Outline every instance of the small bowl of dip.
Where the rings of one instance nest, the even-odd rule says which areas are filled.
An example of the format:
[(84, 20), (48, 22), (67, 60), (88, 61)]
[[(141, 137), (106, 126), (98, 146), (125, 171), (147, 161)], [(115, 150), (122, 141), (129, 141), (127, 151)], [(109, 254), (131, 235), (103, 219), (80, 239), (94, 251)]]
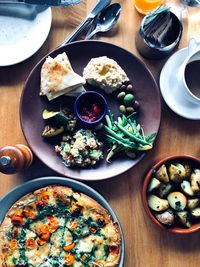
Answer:
[(78, 120), (82, 123), (88, 125), (95, 125), (101, 122), (104, 118), (108, 111), (108, 105), (104, 96), (99, 93), (95, 91), (87, 91), (78, 96), (74, 104), (74, 112)]

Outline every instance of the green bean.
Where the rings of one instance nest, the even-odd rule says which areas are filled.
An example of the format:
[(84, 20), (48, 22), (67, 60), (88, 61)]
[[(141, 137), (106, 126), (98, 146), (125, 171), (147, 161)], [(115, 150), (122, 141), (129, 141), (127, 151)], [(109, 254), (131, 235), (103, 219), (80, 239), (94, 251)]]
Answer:
[(144, 140), (139, 138), (140, 137), (137, 137), (129, 132), (119, 124), (116, 122), (115, 122), (117, 126), (124, 134), (128, 136), (135, 141), (141, 144), (145, 145), (149, 145), (149, 143)]
[(118, 145), (114, 144), (111, 149), (108, 153), (106, 159), (107, 162), (110, 162), (110, 159), (116, 154), (122, 150), (123, 150), (123, 147), (122, 147)]
[(107, 115), (105, 116), (106, 122), (109, 128), (112, 128), (112, 123), (109, 115)]
[(147, 142), (152, 143), (154, 140), (156, 135), (155, 131), (154, 133), (149, 134), (151, 135), (146, 136), (146, 138), (145, 138)]
[(107, 138), (118, 143), (119, 144), (123, 146), (127, 149), (137, 149), (137, 146), (136, 148), (135, 143), (125, 143), (122, 141), (117, 139), (112, 136), (108, 135), (106, 135)]

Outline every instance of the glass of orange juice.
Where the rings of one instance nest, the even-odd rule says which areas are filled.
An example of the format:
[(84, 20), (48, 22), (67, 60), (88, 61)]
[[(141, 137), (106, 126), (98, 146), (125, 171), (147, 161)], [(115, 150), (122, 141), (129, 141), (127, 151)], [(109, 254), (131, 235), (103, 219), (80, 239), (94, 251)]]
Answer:
[(133, 0), (133, 1), (135, 5), (136, 10), (140, 13), (142, 14), (146, 14), (152, 10), (156, 8), (164, 3), (164, 0)]

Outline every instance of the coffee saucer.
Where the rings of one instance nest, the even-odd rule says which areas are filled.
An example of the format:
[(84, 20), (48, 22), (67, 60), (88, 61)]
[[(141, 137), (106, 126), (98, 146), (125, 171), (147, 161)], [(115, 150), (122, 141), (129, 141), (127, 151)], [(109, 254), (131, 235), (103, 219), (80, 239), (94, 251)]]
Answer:
[(161, 93), (166, 103), (169, 107), (171, 109), (177, 114), (187, 119), (194, 120), (200, 120), (200, 105), (193, 104), (193, 103), (186, 99), (183, 95), (182, 88), (178, 84), (177, 78), (178, 76), (178, 72), (179, 68), (188, 55), (188, 48), (183, 48), (172, 55), (168, 60), (163, 67), (161, 71), (160, 78), (160, 87)]

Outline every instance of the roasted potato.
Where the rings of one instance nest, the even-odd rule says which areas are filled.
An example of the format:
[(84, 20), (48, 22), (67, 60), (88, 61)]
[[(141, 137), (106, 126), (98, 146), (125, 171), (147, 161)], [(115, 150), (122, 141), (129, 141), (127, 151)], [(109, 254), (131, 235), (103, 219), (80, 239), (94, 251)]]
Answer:
[(184, 193), (190, 196), (193, 196), (194, 194), (193, 189), (192, 191), (191, 185), (189, 181), (184, 180), (181, 184), (182, 185), (180, 185)]
[(200, 207), (198, 207), (196, 208), (191, 211), (191, 215), (196, 218), (200, 218)]
[(161, 183), (158, 179), (154, 178), (152, 178), (148, 186), (148, 187), (147, 191), (150, 192), (154, 190), (155, 189), (159, 188), (161, 184)]
[(185, 195), (184, 195), (180, 192), (173, 192), (169, 194), (167, 198), (170, 206), (175, 210), (178, 211), (183, 211), (185, 208), (187, 203), (187, 199), (186, 199)]
[(152, 194), (148, 196), (148, 204), (151, 209), (155, 211), (164, 211), (168, 209), (169, 205), (168, 201), (164, 199), (162, 199), (158, 197), (155, 195)]
[(155, 216), (159, 222), (161, 222), (163, 224), (168, 225), (172, 225), (174, 222), (175, 217), (174, 216), (173, 212), (170, 210), (168, 210), (160, 214), (158, 213), (159, 214), (155, 214)]
[(186, 175), (186, 171), (183, 165), (179, 163), (173, 163), (175, 164), (170, 164), (169, 169), (169, 176), (170, 180), (171, 180), (176, 183), (178, 183), (182, 182)]
[(172, 184), (168, 183), (166, 184), (162, 183), (159, 187), (158, 192), (159, 197), (163, 198), (167, 196), (172, 190), (173, 188)]
[(191, 227), (191, 223), (189, 215), (189, 212), (187, 211), (181, 211), (176, 213), (178, 219), (181, 224), (189, 228)]
[(192, 172), (191, 177), (191, 184), (192, 190), (195, 192), (193, 193), (198, 193), (200, 190), (200, 170), (198, 169), (196, 169)]
[(196, 198), (194, 199), (188, 199), (187, 202), (187, 206), (186, 207), (191, 210), (195, 209), (199, 204), (200, 203), (200, 199)]
[(164, 164), (157, 170), (156, 174), (156, 178), (160, 180), (160, 181), (165, 183), (169, 182), (169, 177), (168, 175), (166, 166)]
[(191, 175), (192, 171), (191, 166), (189, 164), (185, 164), (184, 166), (185, 170), (185, 179), (189, 179)]

